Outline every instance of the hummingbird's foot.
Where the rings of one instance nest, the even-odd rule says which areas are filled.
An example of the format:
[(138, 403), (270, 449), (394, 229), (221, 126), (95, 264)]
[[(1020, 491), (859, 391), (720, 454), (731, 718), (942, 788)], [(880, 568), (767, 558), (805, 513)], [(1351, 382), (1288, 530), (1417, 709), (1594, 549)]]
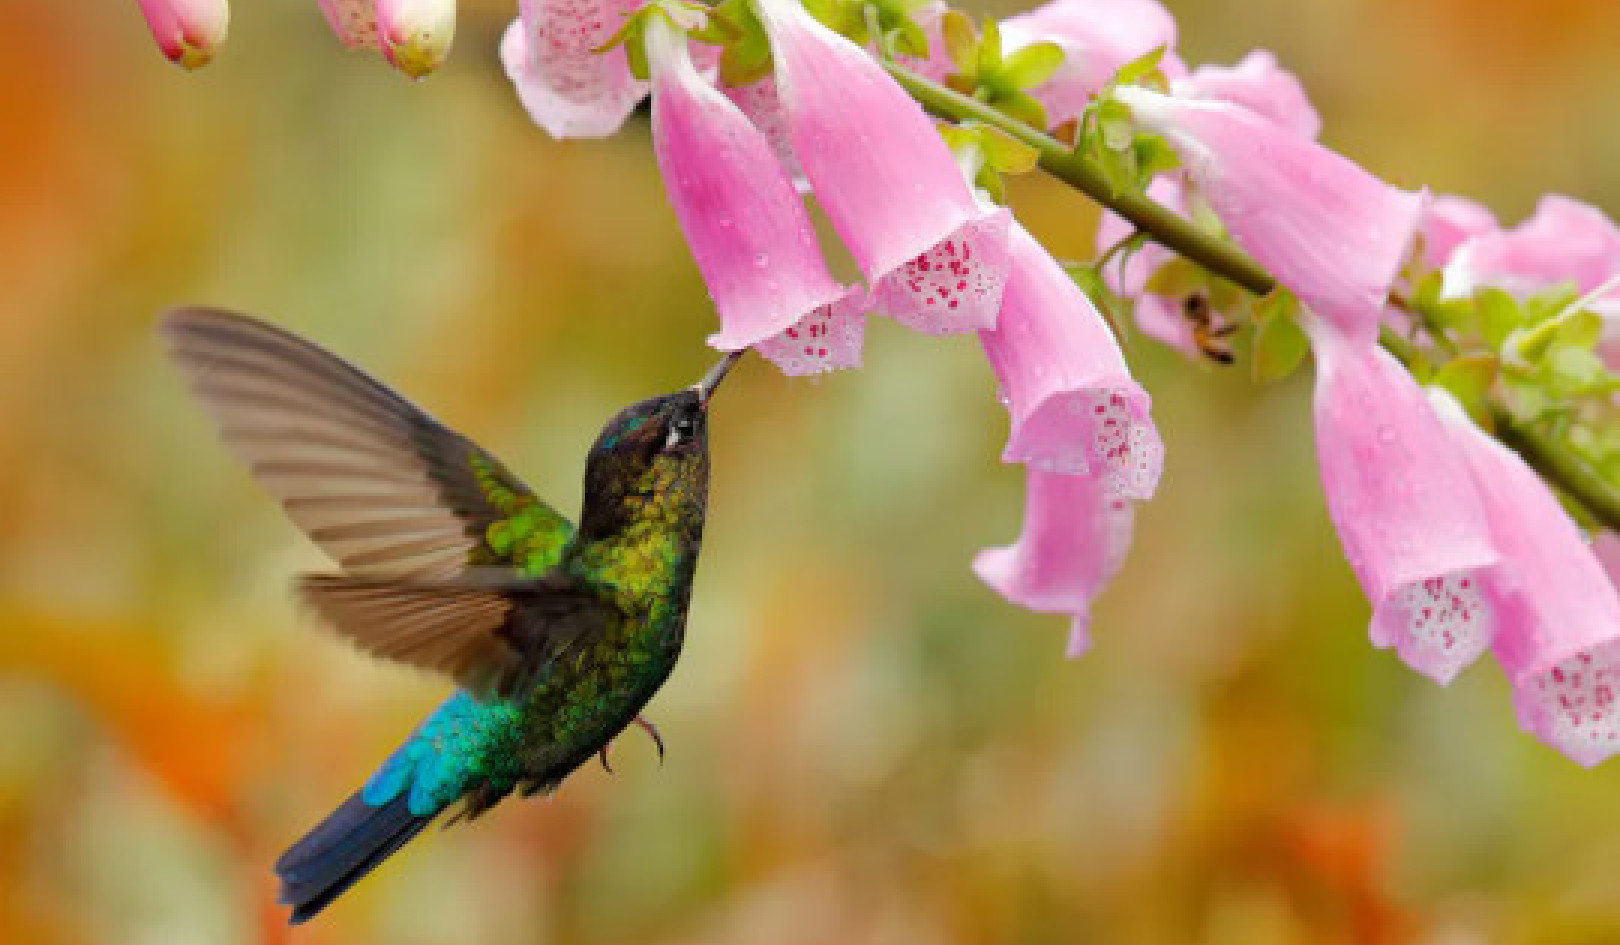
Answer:
[[(661, 764), (664, 760), (665, 750), (664, 743), (656, 726), (643, 717), (638, 715), (634, 720), (634, 724), (641, 728), (653, 741), (657, 749)], [(598, 757), (604, 769), (611, 774), (615, 773), (611, 767), (608, 753), (612, 743), (610, 741), (599, 750)]]
[(657, 749), (661, 765), (664, 761), (665, 749), (664, 743), (658, 730), (655, 725), (638, 714), (634, 721), (653, 741)]

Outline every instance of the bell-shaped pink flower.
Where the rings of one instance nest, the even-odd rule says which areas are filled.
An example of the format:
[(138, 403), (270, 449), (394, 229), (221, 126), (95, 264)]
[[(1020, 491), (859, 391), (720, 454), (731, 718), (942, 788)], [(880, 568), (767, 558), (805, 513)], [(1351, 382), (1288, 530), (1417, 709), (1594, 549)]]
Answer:
[[(1467, 296), (1480, 286), (1493, 286), (1518, 296), (1528, 296), (1565, 282), (1573, 283), (1579, 293), (1591, 293), (1620, 276), (1620, 229), (1595, 207), (1564, 197), (1551, 194), (1542, 198), (1532, 216), (1510, 231), (1487, 230), (1459, 244), (1446, 266), (1444, 292), (1448, 297)], [(1592, 308), (1605, 314), (1620, 315), (1620, 285), (1613, 285)]]
[(1316, 359), (1315, 420), (1318, 461), (1328, 508), (1348, 561), (1373, 608), (1370, 635), (1376, 647), (1394, 647), (1405, 662), (1444, 685), (1489, 645), (1505, 607), (1497, 566), (1500, 559), (1468, 467), (1412, 377), (1380, 347), (1346, 339), (1328, 325), (1314, 322), (1309, 328)]
[(227, 0), (138, 0), (155, 41), (166, 58), (188, 69), (198, 68), (208, 63), (226, 35), (229, 17)]
[(1620, 598), (1577, 527), (1542, 480), (1518, 456), (1478, 429), (1449, 394), (1434, 388), (1429, 396), (1454, 446), (1466, 460), (1487, 512), (1491, 531), (1517, 594), (1496, 631), (1492, 648), (1513, 686), (1515, 708), (1521, 725), (1580, 764), (1591, 766), (1620, 750)]
[(1174, 52), (1178, 32), (1172, 15), (1156, 0), (1053, 0), (1034, 9), (1005, 19), (1000, 26), (1004, 47), (1009, 53), (1037, 42), (1054, 42), (1064, 51), (1064, 62), (1049, 79), (1029, 92), (1043, 105), (1050, 128), (1078, 117), (1120, 67), (1162, 46), (1166, 51), (1159, 64), (1166, 78), (1174, 80), (1186, 74), (1186, 68)]
[(754, 345), (755, 351), (778, 367), (785, 376), (813, 375), (839, 369), (854, 368), (861, 366), (867, 312), (870, 307), (869, 296), (863, 287), (851, 287), (844, 297), (831, 304), (819, 307), (779, 334)]
[(755, 129), (737, 106), (702, 77), (689, 54), (686, 35), (656, 15), (649, 19), (644, 40), (654, 87), (652, 125), (656, 157), (671, 204), (717, 308), (721, 329), (709, 342), (724, 351), (744, 348), (789, 330), (814, 310), (843, 299), (847, 291), (829, 276), (810, 218), (765, 136)]
[(1090, 300), (1039, 243), (1015, 222), (1012, 231), (1012, 266), (997, 327), (979, 334), (1011, 414), (1011, 432), (1002, 460), (1027, 463), (1040, 471), (1093, 477), (1110, 494), (1135, 500), (1153, 496), (1163, 464), (1163, 446), (1150, 415), (1150, 397), (1131, 377), (1115, 339)]
[(628, 14), (641, 5), (641, 0), (519, 0), (519, 16), (505, 32), (500, 51), (502, 62), (533, 122), (557, 139), (606, 137), (615, 133), (649, 90), (649, 84), (636, 79), (631, 72), (622, 44), (600, 54), (596, 52), (623, 24)]
[(871, 284), (878, 309), (916, 329), (933, 333), (961, 332), (994, 325), (1004, 279), (1007, 212), (980, 206), (949, 151), (923, 111), (866, 52), (815, 21), (795, 0), (757, 0), (755, 7), (768, 34), (774, 58), (776, 85), (793, 151), (824, 212)]
[(378, 42), (386, 59), (402, 72), (413, 78), (421, 78), (439, 67), (448, 55), (454, 35), (456, 20), (456, 0), (374, 0)]
[(1091, 601), (1117, 571), (1131, 542), (1134, 512), (1127, 500), (1109, 491), (1100, 480), (1092, 476), (1055, 474), (1032, 469), (1027, 472), (1027, 492), (1022, 532), (1014, 545), (982, 550), (972, 564), (981, 580), (1008, 600), (1035, 612), (1073, 615), (1066, 655), (1076, 658), (1089, 648), (1089, 614)]
[(721, 89), (742, 111), (753, 125), (765, 136), (778, 160), (793, 180), (795, 188), (802, 193), (808, 193), (810, 189), (793, 151), (774, 77), (768, 74), (748, 85), (737, 87), (725, 86)]
[(1161, 134), (1179, 154), (1192, 182), (1235, 240), (1301, 300), (1350, 336), (1369, 343), (1374, 338), (1387, 295), (1414, 237), (1425, 197), (1390, 187), (1351, 162), (1243, 106), (1226, 102), (1172, 97), (1133, 87), (1120, 87), (1115, 94), (1142, 127)]
[(1423, 260), (1428, 266), (1443, 267), (1458, 247), (1466, 241), (1498, 231), (1498, 225), (1494, 215), (1488, 208), (1468, 198), (1452, 195), (1434, 195), (1425, 207), (1420, 224)]
[(1266, 50), (1254, 50), (1235, 66), (1201, 65), (1185, 78), (1173, 83), (1174, 94), (1182, 97), (1227, 102), (1243, 106), (1304, 138), (1314, 140), (1321, 131), (1321, 120), (1296, 76), (1281, 67), (1272, 53)]

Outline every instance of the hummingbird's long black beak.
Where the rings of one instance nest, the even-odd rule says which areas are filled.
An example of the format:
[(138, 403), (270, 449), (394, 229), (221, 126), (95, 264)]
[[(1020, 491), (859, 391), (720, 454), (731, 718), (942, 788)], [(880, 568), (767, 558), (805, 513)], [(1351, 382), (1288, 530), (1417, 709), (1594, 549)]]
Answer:
[(729, 352), (709, 370), (699, 382), (693, 386), (699, 397), (699, 403), (705, 406), (715, 390), (731, 369), (743, 355), (747, 349), (743, 349)]

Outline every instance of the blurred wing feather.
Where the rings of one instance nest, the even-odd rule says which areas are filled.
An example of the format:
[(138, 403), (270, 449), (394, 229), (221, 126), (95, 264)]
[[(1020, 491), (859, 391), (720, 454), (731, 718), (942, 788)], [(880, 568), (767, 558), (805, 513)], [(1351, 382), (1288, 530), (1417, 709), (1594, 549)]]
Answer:
[(350, 573), (446, 577), (473, 565), (497, 560), (484, 539), (491, 524), (510, 516), (520, 506), (540, 506), (551, 528), (572, 530), (565, 519), (544, 505), (492, 456), (337, 356), (257, 319), (216, 310), (189, 308), (168, 312), (160, 328), (196, 393), (221, 428), (226, 443), (282, 505), (291, 519)]

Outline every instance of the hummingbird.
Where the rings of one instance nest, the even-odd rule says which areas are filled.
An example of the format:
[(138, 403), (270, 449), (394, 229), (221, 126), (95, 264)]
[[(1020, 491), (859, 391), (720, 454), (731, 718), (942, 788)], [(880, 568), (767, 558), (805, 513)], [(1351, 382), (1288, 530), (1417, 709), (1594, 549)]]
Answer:
[(197, 398), (220, 427), (226, 444), (304, 533), (338, 562), (338, 572), (300, 576), (297, 593), (331, 630), (373, 655), (445, 675), (458, 686), (346, 801), (289, 848), (274, 865), (293, 925), (309, 920), (455, 804), (447, 825), (476, 818), (509, 795), (547, 794), (594, 755), (607, 767), (609, 743), (633, 722), (649, 733), (662, 757), (663, 741), (641, 710), (668, 678), (680, 654), (706, 513), (709, 470), (707, 412), (711, 397), (742, 352), (729, 353), (692, 387), (627, 406), (606, 423), (586, 458), (583, 505), (576, 527), (489, 454), (346, 361), (318, 346), (252, 316), (188, 306), (165, 313), (158, 328)]

